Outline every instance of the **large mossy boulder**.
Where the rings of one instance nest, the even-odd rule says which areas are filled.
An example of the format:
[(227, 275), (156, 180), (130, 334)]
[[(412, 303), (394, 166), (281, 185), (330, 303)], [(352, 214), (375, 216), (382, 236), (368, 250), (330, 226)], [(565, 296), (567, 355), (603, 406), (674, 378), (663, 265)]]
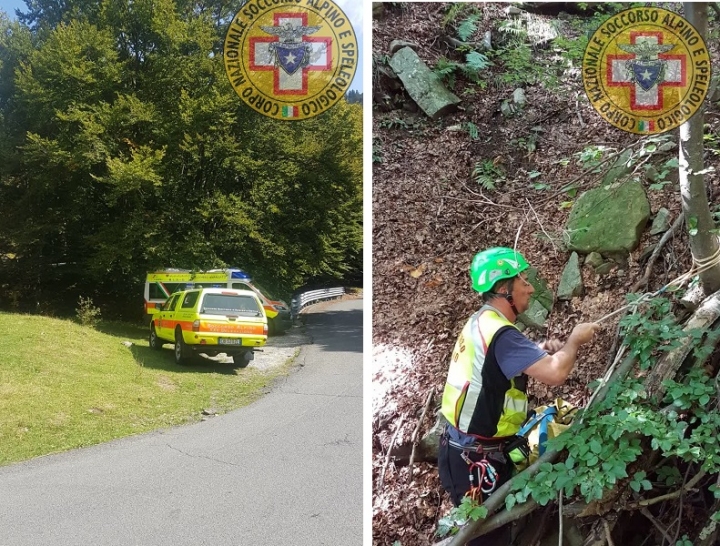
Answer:
[(568, 249), (585, 254), (596, 252), (603, 254), (627, 254), (638, 246), (642, 232), (650, 216), (650, 206), (643, 187), (639, 182), (630, 180), (622, 182), (604, 184), (600, 187), (585, 192), (577, 200), (570, 214), (566, 229), (569, 237)]

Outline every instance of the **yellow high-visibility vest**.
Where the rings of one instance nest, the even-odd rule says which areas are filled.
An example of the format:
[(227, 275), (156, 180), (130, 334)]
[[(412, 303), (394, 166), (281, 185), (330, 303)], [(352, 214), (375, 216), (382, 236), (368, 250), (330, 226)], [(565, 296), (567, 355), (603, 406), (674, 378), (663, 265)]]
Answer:
[(482, 438), (495, 438), (511, 436), (518, 432), (527, 415), (528, 399), (524, 389), (517, 389), (515, 379), (507, 380), (492, 356), (488, 356), (488, 351), (495, 336), (501, 329), (509, 327), (516, 328), (511, 322), (492, 306), (486, 305), (470, 317), (457, 340), (453, 352), (442, 399), (441, 412), (450, 423), (462, 432)]

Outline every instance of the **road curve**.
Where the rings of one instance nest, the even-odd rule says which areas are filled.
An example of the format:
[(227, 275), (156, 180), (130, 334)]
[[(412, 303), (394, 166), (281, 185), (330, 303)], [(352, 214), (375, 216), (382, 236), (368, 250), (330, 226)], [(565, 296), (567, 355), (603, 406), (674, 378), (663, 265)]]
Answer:
[(304, 314), (313, 343), (303, 347), (298, 358), (299, 367), (259, 401), (245, 408), (196, 424), (143, 435), (0, 468), (0, 546), (122, 546), (126, 545), (151, 546), (362, 545), (362, 298), (322, 304)]

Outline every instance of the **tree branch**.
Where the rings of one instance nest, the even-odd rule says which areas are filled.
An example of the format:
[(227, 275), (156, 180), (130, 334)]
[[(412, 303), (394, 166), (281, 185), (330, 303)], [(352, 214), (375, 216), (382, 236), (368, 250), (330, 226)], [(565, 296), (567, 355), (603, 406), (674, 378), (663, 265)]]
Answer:
[(664, 501), (674, 499), (681, 496), (683, 493), (693, 489), (696, 484), (706, 475), (705, 471), (701, 470), (696, 475), (679, 489), (677, 491), (649, 499), (645, 499), (627, 504), (625, 508), (629, 510), (650, 506)]

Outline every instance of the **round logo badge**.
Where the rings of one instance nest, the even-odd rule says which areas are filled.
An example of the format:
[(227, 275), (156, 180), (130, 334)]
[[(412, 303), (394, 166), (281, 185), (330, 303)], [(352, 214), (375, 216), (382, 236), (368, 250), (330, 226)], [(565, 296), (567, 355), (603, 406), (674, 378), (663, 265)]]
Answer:
[(231, 84), (240, 98), (255, 111), (272, 118), (284, 120), (299, 120), (311, 118), (327, 110), (343, 97), (351, 83), (357, 68), (358, 48), (354, 29), (344, 12), (330, 0), (272, 0), (248, 0), (237, 12), (227, 31), (224, 44), (224, 66)]
[(585, 91), (593, 107), (607, 122), (624, 131), (639, 134), (661, 133), (674, 129), (689, 119), (700, 107), (707, 94), (711, 78), (711, 66), (710, 57), (704, 40), (689, 22), (675, 13), (659, 8), (640, 7), (625, 10), (611, 17), (598, 28), (590, 39), (583, 58), (582, 74)]

